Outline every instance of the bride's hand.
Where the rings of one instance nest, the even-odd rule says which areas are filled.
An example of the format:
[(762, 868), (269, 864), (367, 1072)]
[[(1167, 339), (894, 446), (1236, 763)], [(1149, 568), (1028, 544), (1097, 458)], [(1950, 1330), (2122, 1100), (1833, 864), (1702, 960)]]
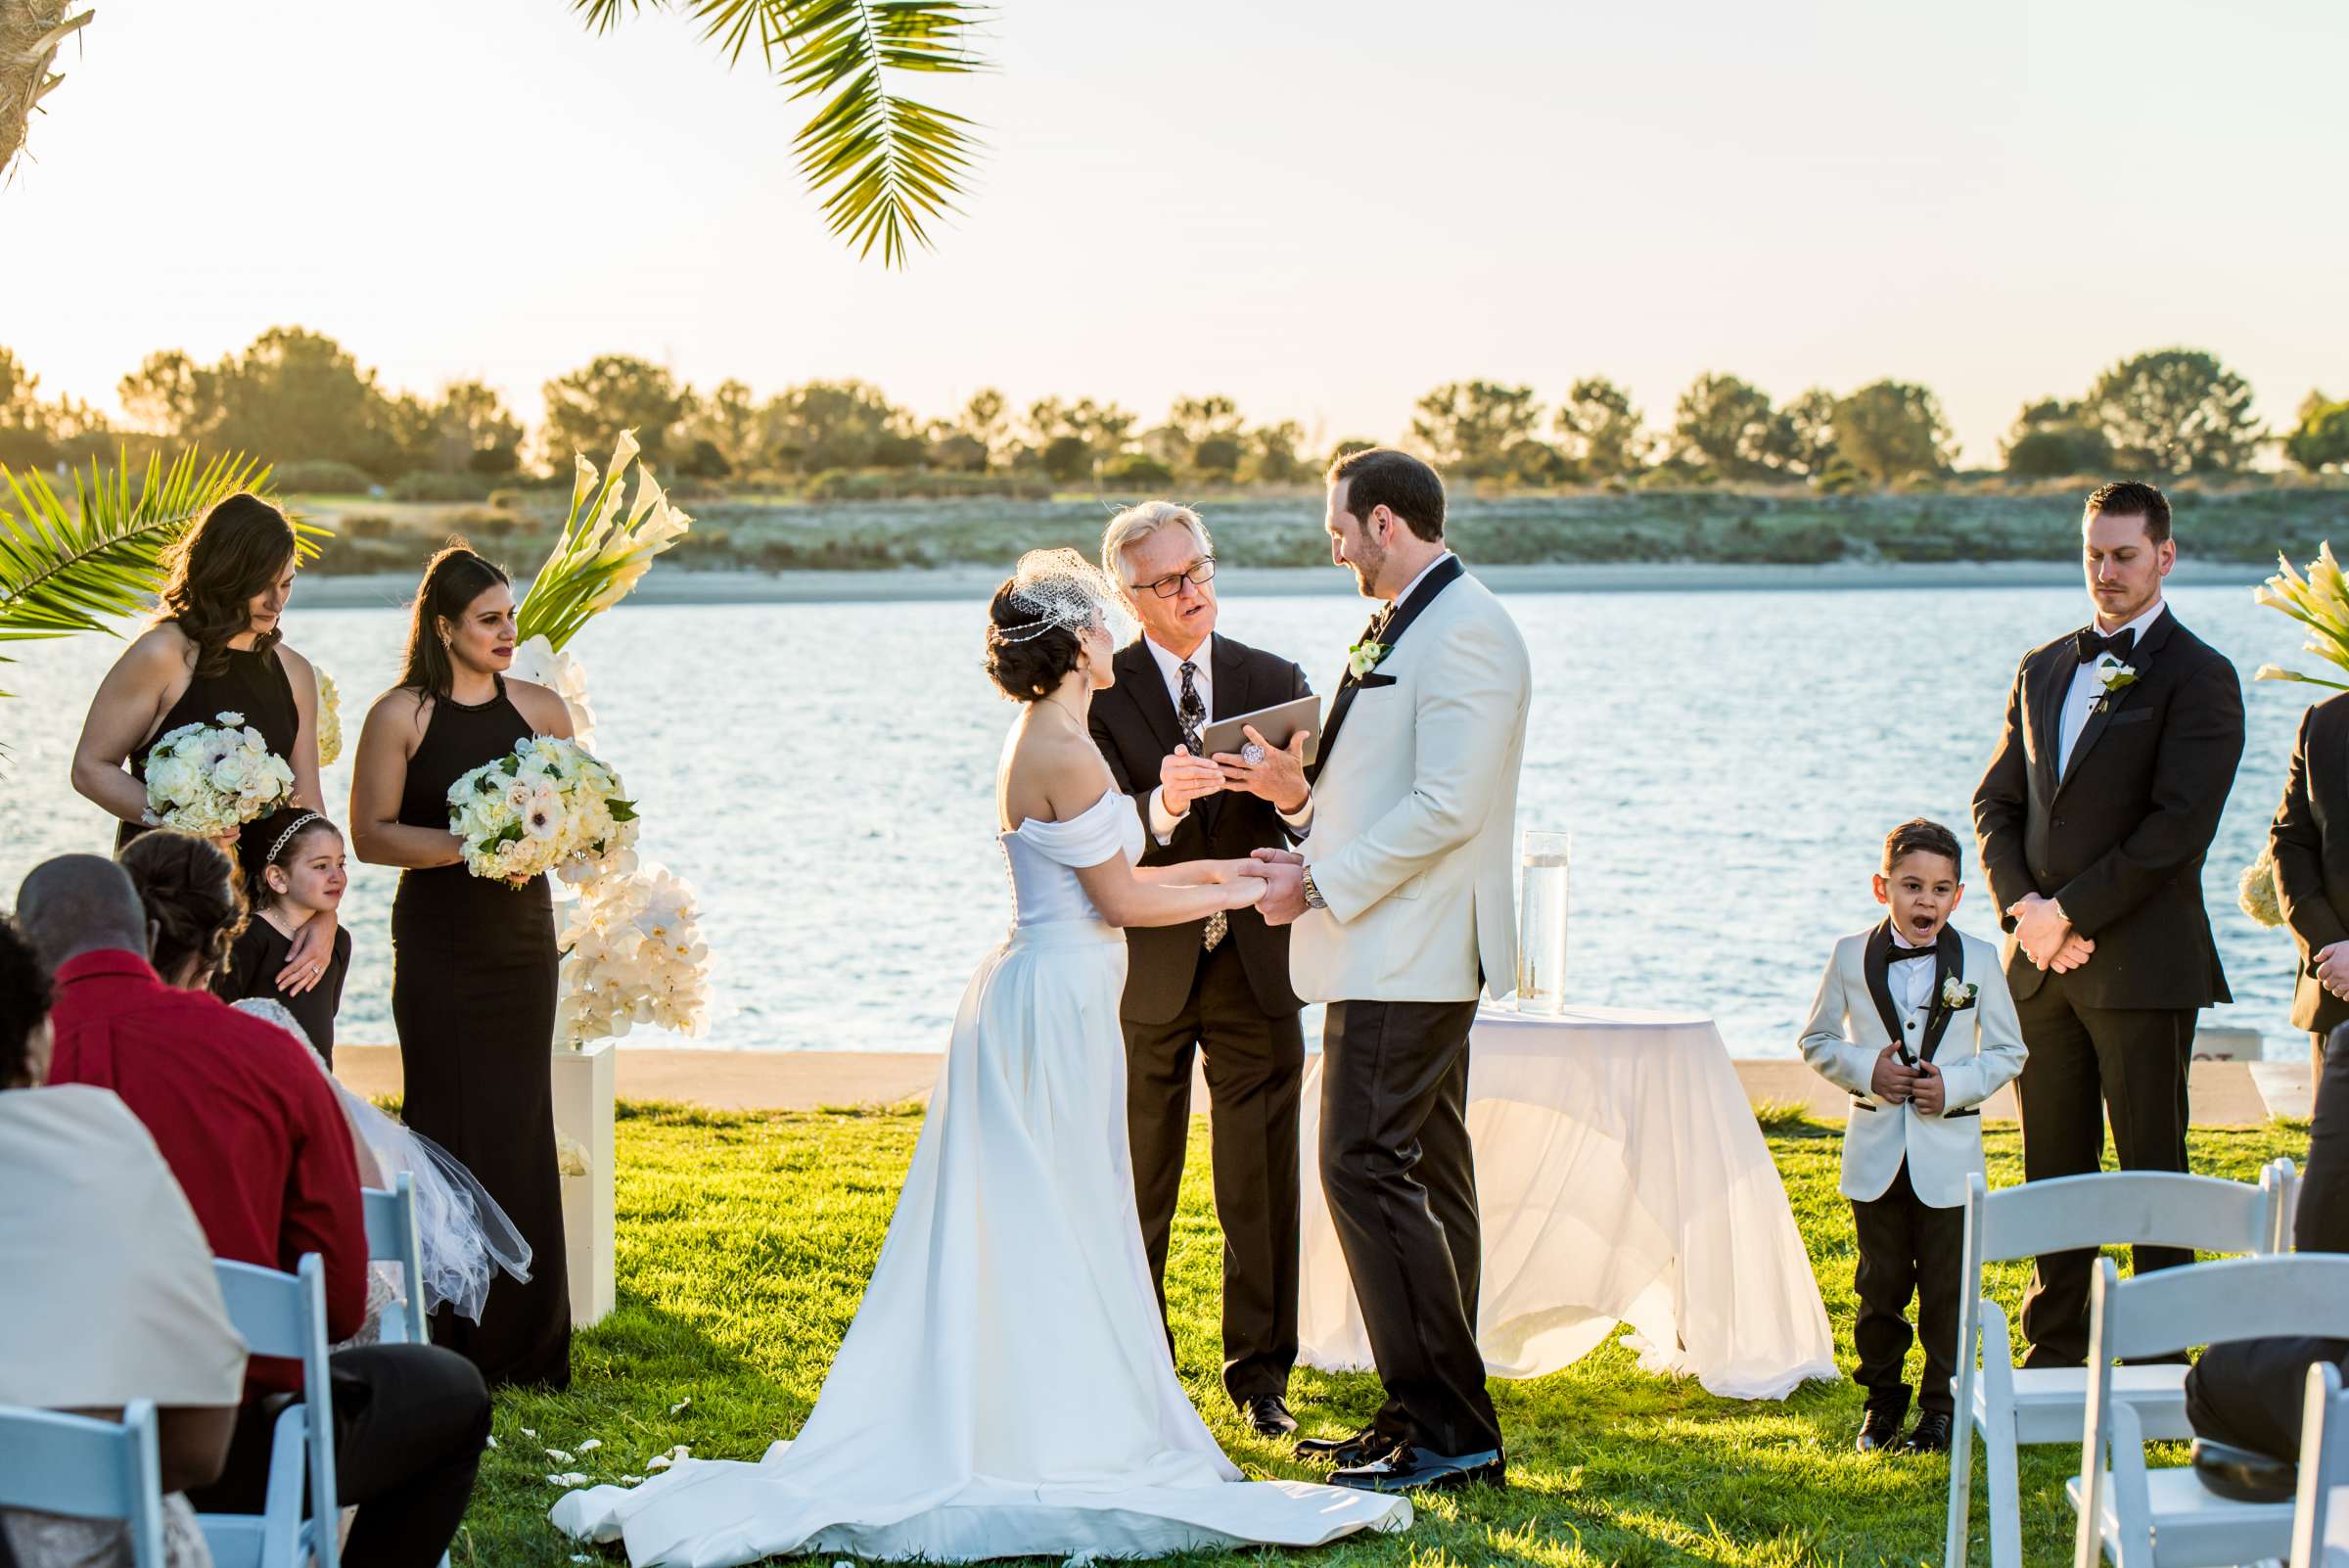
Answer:
[(1234, 909), (1250, 907), (1261, 901), (1270, 885), (1260, 876), (1238, 876), (1222, 884), (1224, 891), (1223, 908)]

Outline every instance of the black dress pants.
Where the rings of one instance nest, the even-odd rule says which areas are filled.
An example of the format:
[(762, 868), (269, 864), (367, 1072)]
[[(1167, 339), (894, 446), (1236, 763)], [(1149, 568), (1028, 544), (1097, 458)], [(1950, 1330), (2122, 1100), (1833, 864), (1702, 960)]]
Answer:
[[(2096, 1173), (2100, 1167), (2107, 1116), (2119, 1164), (2124, 1171), (2187, 1172), (2188, 1080), (2196, 1011), (2079, 1006), (2067, 994), (2069, 976), (2050, 973), (2032, 997), (2017, 1000), (2017, 1015), (2030, 1056), (2016, 1084), (2022, 1126), (2026, 1181)], [(2022, 1304), (2021, 1326), (2031, 1345), (2023, 1364), (2032, 1367), (2084, 1365), (2088, 1353), (2090, 1281), (2096, 1251), (2084, 1249), (2040, 1256)], [(2137, 1273), (2192, 1263), (2191, 1249), (2135, 1247), (2133, 1266)]]
[(1852, 1200), (1857, 1239), (1855, 1350), (1858, 1358), (1857, 1381), (1866, 1390), (1865, 1408), (1887, 1410), (1898, 1420), (1911, 1402), (1903, 1367), (1913, 1336), (1907, 1314), (1911, 1294), (1916, 1300), (1916, 1337), (1925, 1351), (1924, 1379), (1916, 1401), (1922, 1411), (1954, 1413), (1951, 1380), (1956, 1372), (1959, 1295), (1962, 1286), (1963, 1208), (1932, 1209), (1916, 1198), (1905, 1161), (1884, 1193), (1874, 1200)]
[(1465, 1121), (1469, 1036), (1477, 1008), (1474, 1000), (1452, 1003), (1344, 1001), (1327, 1005), (1319, 1149), (1324, 1189), (1388, 1400), (1375, 1424), (1380, 1433), (1444, 1455), (1465, 1455), (1502, 1448), (1475, 1332), (1482, 1251), (1472, 1151)]
[(1187, 1151), (1193, 1056), (1202, 1051), (1211, 1106), (1211, 1154), (1216, 1207), (1223, 1237), (1221, 1317), (1224, 1387), (1236, 1405), (1266, 1395), (1285, 1396), (1298, 1349), (1301, 1201), (1299, 1106), (1304, 1055), (1300, 1015), (1265, 1016), (1256, 999), (1236, 942), (1228, 939), (1201, 957), (1184, 1010), (1164, 1025), (1127, 1022), (1128, 1135), (1143, 1240), (1165, 1317), (1165, 1273), (1172, 1226)]
[[(491, 1402), (480, 1372), (460, 1355), (431, 1346), (392, 1345), (357, 1347), (331, 1355), (329, 1367), (335, 1421), (338, 1502), (358, 1510), (341, 1560), (349, 1568), (433, 1568), (455, 1536), (474, 1490), (476, 1472), (490, 1430)], [(250, 1399), (241, 1409), (221, 1478), (189, 1498), (199, 1511), (258, 1513), (264, 1504), (273, 1430), (283, 1399)]]
[[(2287, 1337), (2210, 1345), (2187, 1376), (2187, 1415), (2197, 1434), (2288, 1460), (2298, 1458), (2308, 1366), (2319, 1360), (2333, 1361), (2349, 1379), (2349, 1342), (2312, 1337)], [(2294, 1246), (2300, 1252), (2349, 1252), (2349, 1024), (2335, 1029), (2326, 1048), (2323, 1077), (2317, 1084), (2309, 1149), (2296, 1213)]]

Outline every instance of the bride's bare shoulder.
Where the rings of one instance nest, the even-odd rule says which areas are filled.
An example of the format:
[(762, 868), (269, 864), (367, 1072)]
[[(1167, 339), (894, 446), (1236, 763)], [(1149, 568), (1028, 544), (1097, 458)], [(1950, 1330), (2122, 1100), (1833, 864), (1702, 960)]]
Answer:
[(1054, 726), (1031, 724), (1019, 726), (1007, 744), (999, 792), (1008, 821), (1015, 823), (1024, 818), (1063, 821), (1094, 806), (1112, 781), (1098, 750), (1088, 738)]

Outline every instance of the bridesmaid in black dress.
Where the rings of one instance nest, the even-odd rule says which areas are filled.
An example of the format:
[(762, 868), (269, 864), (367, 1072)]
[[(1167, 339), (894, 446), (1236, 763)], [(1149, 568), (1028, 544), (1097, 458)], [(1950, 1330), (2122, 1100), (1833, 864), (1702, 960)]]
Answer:
[(374, 703), (358, 742), (350, 819), (355, 850), (362, 861), (405, 867), (393, 907), (393, 1010), (404, 1067), (404, 1119), (414, 1130), (437, 1141), (480, 1179), (533, 1249), (530, 1281), (497, 1278), (478, 1325), (441, 1311), (434, 1321), (435, 1341), (467, 1356), (492, 1384), (569, 1385), (570, 1312), (550, 1078), (559, 962), (549, 891), (542, 877), (515, 885), (477, 878), (462, 865), (459, 838), (448, 830), (447, 789), (462, 773), (498, 759), (531, 733), (570, 737), (569, 710), (550, 688), (504, 677), (516, 646), (515, 603), (505, 573), (463, 546), (452, 545), (432, 558), (416, 601), (401, 683)]
[[(116, 850), (144, 831), (146, 758), (158, 736), (188, 723), (212, 723), (221, 712), (239, 713), (295, 773), (294, 805), (316, 811), (322, 807), (317, 740), (317, 679), (310, 664), (282, 640), (281, 623), (297, 570), (297, 539), (292, 526), (276, 505), (242, 491), (217, 502), (172, 549), (156, 621), (116, 661), (95, 695), (70, 765), (73, 788), (118, 819)], [(301, 995), (318, 985), (330, 962), (338, 928), (332, 913), (297, 941), (276, 984), (291, 994)]]

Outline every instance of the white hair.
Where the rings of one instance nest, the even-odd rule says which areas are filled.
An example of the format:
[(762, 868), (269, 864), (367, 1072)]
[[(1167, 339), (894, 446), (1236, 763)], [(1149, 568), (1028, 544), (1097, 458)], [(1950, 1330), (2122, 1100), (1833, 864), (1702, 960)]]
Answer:
[(1207, 528), (1195, 510), (1170, 501), (1152, 500), (1128, 508), (1115, 516), (1105, 528), (1100, 560), (1104, 571), (1117, 582), (1129, 589), (1134, 586), (1125, 560), (1125, 551), (1168, 527), (1179, 525), (1189, 529), (1203, 555), (1212, 555), (1213, 547)]

